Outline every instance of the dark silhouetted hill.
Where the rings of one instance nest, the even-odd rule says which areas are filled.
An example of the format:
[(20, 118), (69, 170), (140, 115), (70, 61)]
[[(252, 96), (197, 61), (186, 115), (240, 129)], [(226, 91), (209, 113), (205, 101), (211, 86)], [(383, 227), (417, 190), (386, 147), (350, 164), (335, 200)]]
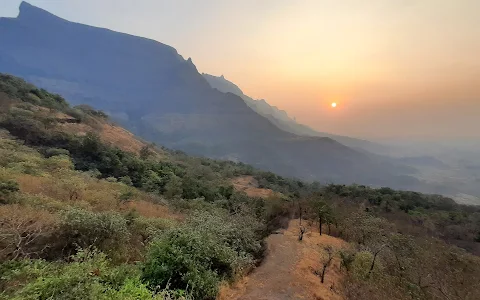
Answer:
[(241, 97), (246, 103), (250, 107), (258, 113), (265, 117), (282, 130), (302, 136), (321, 137), (329, 137), (347, 146), (352, 148), (365, 150), (370, 152), (384, 154), (387, 150), (389, 148), (383, 145), (365, 140), (322, 132), (317, 131), (303, 124), (298, 123), (295, 119), (290, 117), (285, 111), (269, 104), (266, 100), (262, 99), (256, 100), (244, 94), (242, 90), (235, 84), (227, 80), (223, 75), (219, 77), (210, 74), (202, 73), (204, 77), (213, 88), (225, 93), (232, 93)]

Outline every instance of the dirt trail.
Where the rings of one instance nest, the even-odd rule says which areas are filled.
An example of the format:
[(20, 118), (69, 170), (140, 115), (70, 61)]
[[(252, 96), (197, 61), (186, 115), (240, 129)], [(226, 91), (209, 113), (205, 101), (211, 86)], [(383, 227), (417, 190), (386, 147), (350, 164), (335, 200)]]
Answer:
[(268, 253), (263, 263), (247, 277), (230, 287), (225, 287), (221, 289), (217, 300), (267, 300), (312, 299), (339, 300), (343, 299), (339, 292), (341, 274), (339, 270), (339, 262), (336, 258), (327, 271), (324, 284), (320, 284), (320, 278), (314, 274), (314, 270), (320, 270), (321, 253), (324, 246), (330, 245), (336, 249), (346, 248), (346, 243), (342, 240), (325, 235), (320, 236), (313, 228), (306, 233), (302, 242), (298, 242), (299, 220), (292, 220), (287, 230), (283, 230), (279, 233), (270, 235), (267, 239)]

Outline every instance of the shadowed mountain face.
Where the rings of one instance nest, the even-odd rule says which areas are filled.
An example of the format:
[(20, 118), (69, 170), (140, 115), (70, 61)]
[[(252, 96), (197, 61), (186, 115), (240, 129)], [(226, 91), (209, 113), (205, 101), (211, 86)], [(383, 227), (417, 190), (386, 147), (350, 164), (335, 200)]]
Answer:
[(152, 40), (66, 21), (38, 8), (22, 2), (18, 18), (0, 18), (0, 72), (9, 73), (20, 76), (37, 85), (61, 94), (75, 104), (84, 103), (106, 111), (135, 133), (147, 139), (163, 145), (195, 154), (241, 161), (286, 175), (312, 180), (381, 185), (432, 192), (444, 192), (425, 187), (418, 180), (406, 175), (410, 169), (393, 164), (386, 159), (347, 147), (329, 138), (303, 137), (281, 130), (267, 119), (251, 109), (239, 96), (231, 93), (226, 94), (212, 88), (204, 77), (199, 73), (190, 59), (186, 60), (173, 48)]
[(388, 152), (388, 147), (383, 145), (364, 140), (317, 131), (305, 125), (299, 123), (288, 115), (285, 111), (278, 108), (267, 103), (264, 99), (256, 100), (244, 94), (242, 90), (236, 85), (226, 79), (223, 75), (219, 77), (203, 73), (204, 77), (213, 88), (225, 93), (232, 93), (241, 97), (249, 107), (268, 119), (279, 128), (283, 130), (300, 136), (323, 137), (329, 137), (349, 147), (368, 151), (381, 154)]

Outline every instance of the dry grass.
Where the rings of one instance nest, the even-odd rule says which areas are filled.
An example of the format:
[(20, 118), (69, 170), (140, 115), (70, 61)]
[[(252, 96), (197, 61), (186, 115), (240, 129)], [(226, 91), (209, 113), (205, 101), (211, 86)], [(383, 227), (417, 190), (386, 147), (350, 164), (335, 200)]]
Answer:
[[(311, 299), (334, 300), (345, 299), (341, 294), (341, 283), (343, 275), (340, 269), (340, 258), (336, 255), (331, 264), (327, 269), (325, 277), (325, 282), (322, 284), (319, 277), (313, 272), (322, 270), (321, 260), (324, 246), (330, 246), (336, 251), (350, 247), (348, 243), (340, 239), (324, 234), (320, 236), (316, 227), (310, 226), (307, 230), (301, 243), (301, 254), (296, 266), (294, 274), (297, 281), (309, 295), (313, 295)], [(299, 225), (298, 219), (290, 222), (289, 230), (298, 231)]]
[[(72, 206), (82, 207), (94, 211), (114, 211), (127, 212), (133, 210), (137, 211), (141, 216), (152, 218), (160, 218), (182, 220), (182, 216), (171, 212), (167, 206), (160, 203), (158, 197), (144, 192), (133, 189), (119, 183), (114, 183), (89, 177), (74, 171), (67, 171), (69, 174), (58, 174), (58, 176), (36, 176), (25, 174), (16, 174), (15, 179), (19, 184), (21, 192), (26, 194), (40, 197), (48, 203), (48, 199), (64, 205), (65, 207)], [(131, 199), (125, 202), (120, 199), (122, 194), (132, 191)]]
[(126, 151), (138, 154), (140, 151), (146, 144), (136, 138), (133, 134), (126, 130), (120, 127), (111, 125), (112, 124), (103, 123), (101, 129), (100, 134), (102, 141), (112, 144), (116, 146), (125, 151)]
[(251, 176), (242, 176), (233, 179), (232, 182), (233, 185), (236, 190), (239, 191), (245, 192), (248, 196), (253, 197), (269, 198), (278, 195), (273, 190), (269, 189), (259, 188), (257, 180)]
[(86, 135), (89, 132), (94, 130), (91, 127), (86, 124), (80, 123), (81, 124), (75, 123), (58, 123), (57, 126), (58, 127), (60, 131), (65, 132), (72, 134), (74, 134), (80, 136)]
[(18, 175), (15, 179), (19, 184), (21, 192), (32, 195), (38, 196), (42, 196), (54, 199), (68, 205), (87, 207), (96, 211), (103, 211), (115, 209), (118, 203), (118, 198), (121, 192), (118, 185), (102, 180), (98, 180), (85, 176), (81, 176), (72, 171), (60, 177), (54, 176), (34, 176), (26, 174)]
[(57, 216), (41, 209), (20, 205), (14, 204), (12, 205), (4, 205), (0, 206), (0, 261), (7, 259), (34, 258), (40, 256), (47, 250), (46, 241), (50, 239), (54, 230), (59, 223)]
[[(84, 123), (58, 123), (58, 128), (62, 131), (80, 136), (85, 135), (89, 132), (94, 132), (98, 134), (103, 142), (117, 147), (124, 151), (139, 154), (142, 148), (149, 145), (147, 143), (137, 138), (130, 132), (123, 128), (104, 121), (95, 120), (95, 127)], [(163, 157), (161, 149), (154, 149), (154, 153), (158, 159)]]
[(139, 200), (135, 201), (129, 201), (121, 205), (120, 209), (125, 212), (129, 211), (134, 210), (140, 215), (147, 218), (159, 218), (166, 219), (183, 220), (184, 217), (180, 215), (172, 213), (167, 206), (157, 204), (143, 200)]

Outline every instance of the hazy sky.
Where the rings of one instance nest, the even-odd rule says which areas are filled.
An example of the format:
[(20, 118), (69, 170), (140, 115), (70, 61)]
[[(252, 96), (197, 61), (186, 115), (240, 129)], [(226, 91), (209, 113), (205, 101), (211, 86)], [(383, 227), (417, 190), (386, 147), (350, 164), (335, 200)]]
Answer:
[[(323, 131), (371, 138), (394, 137), (480, 137), (480, 0), (211, 0), (32, 0), (28, 2), (69, 20), (151, 38), (175, 47), (185, 58), (192, 57), (200, 72), (221, 75), (234, 82), (247, 94), (255, 98), (264, 98), (270, 103), (286, 110), (299, 121)], [(17, 16), (20, 0), (0, 0), (0, 16)], [(335, 101), (340, 105), (332, 110), (329, 104)]]

